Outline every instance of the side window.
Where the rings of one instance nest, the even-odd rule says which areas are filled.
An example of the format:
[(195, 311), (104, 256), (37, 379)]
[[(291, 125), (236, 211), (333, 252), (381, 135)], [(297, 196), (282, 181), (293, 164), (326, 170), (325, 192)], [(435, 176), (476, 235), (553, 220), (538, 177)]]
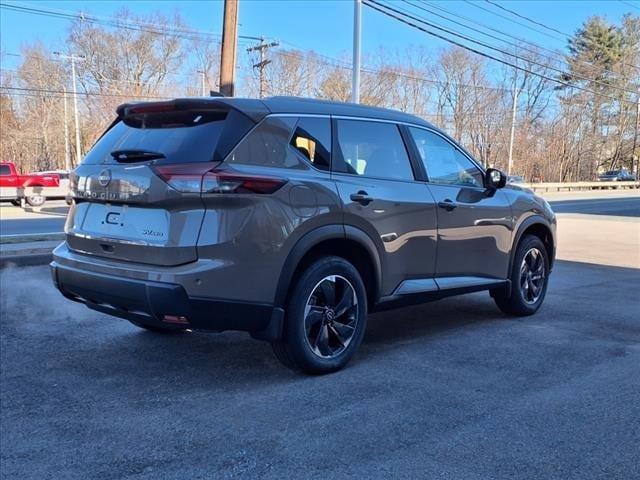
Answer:
[(403, 141), (398, 128), (396, 124), (371, 121), (347, 120), (337, 120), (337, 129), (338, 143), (345, 169), (349, 173), (367, 176), (400, 180), (413, 180), (414, 178), (409, 158)]
[(331, 124), (329, 118), (303, 117), (299, 119), (290, 143), (293, 148), (309, 161), (317, 168), (323, 170), (330, 170), (331, 134)]
[(229, 155), (225, 161), (229, 164), (236, 164), (267, 167), (305, 169), (309, 168), (289, 146), (289, 141), (296, 119), (292, 117), (267, 117), (238, 144)]
[(442, 137), (432, 132), (418, 128), (410, 127), (411, 134), (415, 142), (426, 170), (430, 182), (445, 184), (460, 185), (483, 187), (483, 175), (476, 165), (472, 162), (451, 143)]
[(7, 165), (0, 165), (0, 176), (9, 176), (11, 173), (10, 167)]

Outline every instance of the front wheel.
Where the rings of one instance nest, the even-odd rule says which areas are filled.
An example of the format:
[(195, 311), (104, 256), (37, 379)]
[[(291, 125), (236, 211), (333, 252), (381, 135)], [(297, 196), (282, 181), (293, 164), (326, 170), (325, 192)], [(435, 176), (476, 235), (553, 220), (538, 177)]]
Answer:
[(282, 339), (272, 344), (275, 355), (286, 367), (312, 374), (323, 374), (333, 372), (343, 368), (352, 358), (362, 341), (366, 327), (367, 315), (367, 298), (364, 284), (359, 273), (352, 264), (340, 257), (328, 256), (320, 259), (311, 265), (298, 277), (287, 303), (284, 330)]
[(33, 207), (37, 207), (41, 206), (45, 203), (46, 199), (44, 196), (38, 195), (32, 195), (34, 196), (30, 196), (26, 197), (26, 201), (29, 205)]
[(511, 283), (511, 290), (508, 297), (504, 291), (491, 292), (498, 307), (504, 312), (511, 315), (524, 316), (531, 315), (537, 312), (544, 300), (548, 284), (549, 272), (549, 260), (546, 248), (539, 237), (531, 235), (526, 235), (521, 240), (517, 248), (510, 277)]

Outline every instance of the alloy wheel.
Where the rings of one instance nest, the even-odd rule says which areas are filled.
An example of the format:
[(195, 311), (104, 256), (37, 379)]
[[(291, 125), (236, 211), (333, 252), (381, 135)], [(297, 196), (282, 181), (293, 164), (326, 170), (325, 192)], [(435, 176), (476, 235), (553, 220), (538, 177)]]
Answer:
[(304, 313), (305, 334), (307, 342), (314, 354), (322, 358), (333, 358), (344, 352), (352, 340), (355, 333), (359, 310), (355, 289), (347, 279), (338, 275), (332, 275), (324, 278), (314, 287), (306, 303)]
[(545, 264), (544, 258), (542, 252), (537, 248), (533, 247), (524, 255), (520, 269), (520, 286), (524, 301), (528, 304), (535, 304), (539, 299), (543, 292), (546, 279)]

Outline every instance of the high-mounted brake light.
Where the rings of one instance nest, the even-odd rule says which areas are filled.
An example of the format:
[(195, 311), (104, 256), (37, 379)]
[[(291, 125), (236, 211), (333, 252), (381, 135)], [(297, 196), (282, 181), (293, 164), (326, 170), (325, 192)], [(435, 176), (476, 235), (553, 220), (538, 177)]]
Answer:
[(235, 171), (221, 170), (215, 170), (219, 164), (203, 163), (191, 163), (189, 164), (157, 165), (152, 167), (156, 174), (173, 188), (181, 192), (191, 193), (218, 194), (240, 194), (244, 193), (263, 194), (270, 194), (275, 192), (288, 181), (282, 178), (258, 176)]
[(176, 106), (174, 103), (166, 102), (156, 102), (158, 103), (145, 104), (134, 106), (128, 107), (125, 111), (125, 115), (137, 115), (155, 113), (170, 112), (176, 110)]

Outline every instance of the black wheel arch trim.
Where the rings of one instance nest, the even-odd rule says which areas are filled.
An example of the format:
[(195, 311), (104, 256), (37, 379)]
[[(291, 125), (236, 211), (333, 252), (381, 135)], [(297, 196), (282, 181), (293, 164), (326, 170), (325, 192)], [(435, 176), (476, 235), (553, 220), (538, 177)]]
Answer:
[(355, 241), (366, 250), (372, 260), (375, 278), (375, 289), (373, 293), (374, 299), (378, 299), (382, 273), (380, 254), (375, 244), (368, 234), (356, 227), (349, 225), (340, 225), (336, 224), (318, 227), (303, 235), (292, 248), (284, 264), (279, 277), (274, 300), (274, 306), (284, 308), (288, 291), (296, 269), (306, 254), (314, 247), (327, 240), (348, 240)]
[(511, 272), (515, 255), (517, 250), (517, 247), (525, 231), (532, 226), (538, 224), (543, 226), (548, 231), (551, 238), (554, 251), (546, 253), (549, 255), (549, 268), (551, 269), (555, 258), (556, 242), (554, 230), (551, 226), (547, 219), (539, 215), (531, 215), (520, 224), (515, 232), (510, 255), (508, 272)]

